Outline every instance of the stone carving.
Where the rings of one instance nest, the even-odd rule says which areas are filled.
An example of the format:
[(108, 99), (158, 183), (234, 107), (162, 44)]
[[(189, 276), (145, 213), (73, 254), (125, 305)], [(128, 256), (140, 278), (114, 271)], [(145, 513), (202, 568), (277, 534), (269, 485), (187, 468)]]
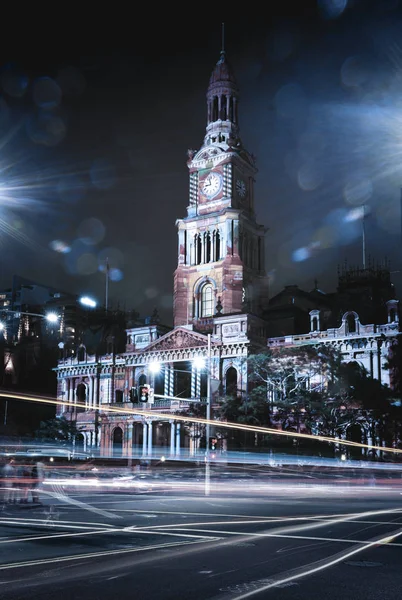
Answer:
[(234, 323), (232, 324), (223, 324), (222, 327), (222, 333), (223, 337), (239, 336), (240, 332), (240, 324), (238, 323)]
[(156, 343), (152, 346), (152, 350), (158, 350), (175, 349), (195, 347), (204, 347), (207, 343), (206, 339), (201, 338), (190, 333), (179, 329), (178, 331), (174, 331), (166, 336), (165, 338)]

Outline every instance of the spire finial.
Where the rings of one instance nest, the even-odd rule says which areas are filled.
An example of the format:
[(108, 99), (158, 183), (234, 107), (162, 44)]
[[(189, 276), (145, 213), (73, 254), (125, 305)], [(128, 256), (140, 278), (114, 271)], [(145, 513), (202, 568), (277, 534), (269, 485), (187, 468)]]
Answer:
[(222, 45), (221, 54), (224, 54), (225, 52), (224, 41), (225, 43), (224, 36), (224, 28), (225, 24), (223, 22), (222, 25)]

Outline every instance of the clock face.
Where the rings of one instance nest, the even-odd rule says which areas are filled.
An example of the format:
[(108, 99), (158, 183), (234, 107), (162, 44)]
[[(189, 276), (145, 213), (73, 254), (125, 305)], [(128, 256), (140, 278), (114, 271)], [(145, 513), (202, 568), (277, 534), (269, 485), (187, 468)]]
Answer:
[(240, 179), (239, 178), (236, 182), (236, 191), (241, 198), (244, 199), (246, 195), (246, 185), (244, 181)]
[(221, 191), (223, 183), (222, 177), (219, 173), (211, 172), (205, 179), (202, 185), (201, 189), (203, 194), (208, 198), (212, 198), (218, 194)]

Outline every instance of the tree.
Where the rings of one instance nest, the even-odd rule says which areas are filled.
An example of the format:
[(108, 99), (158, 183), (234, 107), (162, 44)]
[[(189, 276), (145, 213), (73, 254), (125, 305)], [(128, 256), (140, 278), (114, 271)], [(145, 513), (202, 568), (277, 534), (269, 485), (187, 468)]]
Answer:
[(39, 429), (35, 433), (35, 437), (46, 440), (67, 441), (71, 442), (75, 441), (80, 433), (77, 428), (75, 421), (71, 421), (62, 416), (63, 417), (51, 419), (46, 421), (41, 421)]
[(327, 356), (322, 354), (316, 346), (303, 346), (299, 347), (282, 348), (269, 350), (267, 352), (251, 355), (248, 360), (249, 379), (252, 385), (252, 389), (255, 394), (264, 394), (271, 405), (275, 406), (294, 397), (299, 393), (308, 389), (320, 389), (323, 384), (325, 374), (327, 370)]

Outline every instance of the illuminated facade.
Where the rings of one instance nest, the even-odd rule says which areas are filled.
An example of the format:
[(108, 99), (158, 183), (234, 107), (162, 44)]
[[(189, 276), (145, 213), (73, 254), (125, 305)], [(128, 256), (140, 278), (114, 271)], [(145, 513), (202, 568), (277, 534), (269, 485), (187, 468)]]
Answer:
[[(265, 348), (267, 333), (262, 315), (268, 306), (268, 279), (265, 272), (264, 227), (256, 222), (254, 210), (254, 179), (256, 168), (254, 159), (243, 146), (239, 136), (237, 83), (223, 51), (211, 75), (207, 95), (207, 126), (204, 141), (199, 151), (188, 150), (189, 188), (187, 216), (178, 221), (178, 264), (174, 276), (174, 330), (167, 332), (156, 324), (128, 329), (126, 351), (117, 355), (113, 350), (104, 356), (88, 355), (84, 346), (73, 356), (60, 361), (57, 368), (59, 400), (85, 404), (85, 409), (77, 407), (61, 407), (58, 414), (77, 421), (86, 448), (101, 447), (101, 453), (130, 455), (134, 450), (148, 456), (155, 452), (155, 446), (171, 455), (178, 455), (184, 447), (193, 454), (197, 451), (200, 441), (199, 432), (194, 428), (187, 429), (174, 420), (175, 411), (186, 411), (191, 401), (206, 397), (206, 369), (197, 369), (195, 359), (210, 357), (213, 390), (224, 394), (230, 388), (246, 394), (247, 388), (246, 359), (251, 349)], [(172, 414), (172, 419), (161, 420), (130, 414), (112, 415), (103, 409), (112, 403), (122, 408), (141, 409), (135, 398), (137, 386), (146, 383), (151, 384), (156, 393), (154, 405), (144, 404), (145, 409)], [(159, 374), (152, 373), (151, 368), (156, 362), (162, 366)], [(158, 395), (182, 398), (187, 400), (158, 399)], [(208, 352), (208, 334), (211, 334), (211, 353)]]
[[(239, 136), (237, 84), (223, 51), (212, 73), (207, 93), (207, 128), (202, 146), (198, 151), (188, 150), (189, 188), (187, 215), (176, 222), (178, 230), (178, 261), (174, 276), (174, 328), (168, 332), (156, 322), (126, 329), (127, 341), (125, 351), (117, 353), (112, 341), (105, 355), (88, 354), (83, 344), (73, 356), (60, 360), (57, 367), (59, 408), (57, 413), (77, 422), (86, 450), (99, 449), (104, 456), (153, 456), (160, 453), (178, 457), (182, 452), (196, 454), (200, 446), (201, 432), (194, 426), (181, 424), (175, 420), (175, 413), (187, 411), (191, 403), (206, 397), (206, 368), (198, 368), (196, 362), (198, 358), (210, 359), (213, 398), (228, 393), (247, 394), (247, 356), (265, 348), (322, 342), (338, 345), (347, 360), (357, 360), (384, 383), (390, 383), (384, 368), (386, 354), (399, 333), (398, 304), (390, 294), (383, 325), (363, 325), (351, 306), (340, 315), (340, 308), (348, 305), (347, 293), (339, 306), (321, 293), (312, 294), (300, 308), (301, 321), (293, 331), (279, 330), (273, 338), (270, 334), (281, 321), (289, 323), (287, 308), (282, 310), (277, 296), (268, 301), (268, 280), (265, 270), (264, 242), (266, 229), (255, 220), (254, 206), (255, 160), (243, 146)], [(147, 383), (155, 390), (154, 404), (141, 403), (136, 395), (139, 386)], [(329, 327), (329, 314), (341, 319), (341, 325)], [(163, 419), (151, 416), (152, 411), (167, 415)], [(111, 406), (119, 409), (118, 415), (105, 410)], [(370, 322), (363, 311), (364, 323)], [(149, 414), (141, 415), (142, 406)], [(293, 294), (292, 311), (296, 308)]]

